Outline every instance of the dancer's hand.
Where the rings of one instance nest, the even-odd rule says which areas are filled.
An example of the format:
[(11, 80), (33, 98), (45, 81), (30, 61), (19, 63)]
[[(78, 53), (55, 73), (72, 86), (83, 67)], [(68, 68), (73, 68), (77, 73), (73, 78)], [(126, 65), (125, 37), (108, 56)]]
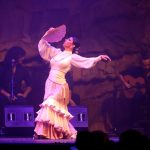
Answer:
[(46, 41), (48, 39), (45, 39), (45, 36), (52, 33), (55, 29), (56, 28), (50, 27), (45, 33), (43, 36), (43, 37)]
[(111, 61), (110, 57), (107, 55), (100, 55), (99, 58), (100, 61), (104, 61), (105, 62)]

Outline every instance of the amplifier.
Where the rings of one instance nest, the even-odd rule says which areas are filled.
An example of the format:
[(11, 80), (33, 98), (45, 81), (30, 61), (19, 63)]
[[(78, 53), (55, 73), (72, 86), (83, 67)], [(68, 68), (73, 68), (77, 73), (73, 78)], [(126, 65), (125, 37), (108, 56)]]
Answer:
[(20, 105), (9, 105), (4, 107), (5, 117), (5, 126), (8, 127), (34, 127), (34, 110), (33, 106), (23, 105), (24, 106)]
[(73, 126), (78, 128), (79, 127), (84, 127), (82, 128), (86, 127), (87, 129), (88, 125), (88, 117), (87, 108), (82, 106), (68, 106), (68, 111), (75, 117), (71, 119), (70, 122), (71, 122)]

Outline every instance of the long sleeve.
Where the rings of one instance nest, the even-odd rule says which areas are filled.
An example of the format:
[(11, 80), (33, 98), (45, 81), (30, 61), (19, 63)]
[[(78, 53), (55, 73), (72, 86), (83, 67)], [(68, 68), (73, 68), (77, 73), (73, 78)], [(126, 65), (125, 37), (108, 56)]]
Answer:
[(72, 65), (78, 68), (83, 68), (87, 69), (92, 67), (95, 66), (100, 59), (98, 55), (98, 57), (92, 57), (88, 58), (80, 56), (76, 54), (73, 54), (72, 56), (71, 63)]
[(38, 47), (39, 53), (42, 58), (47, 61), (51, 61), (49, 60), (56, 55), (60, 52), (61, 52), (61, 50), (50, 45), (46, 40), (42, 39), (41, 39), (38, 44)]

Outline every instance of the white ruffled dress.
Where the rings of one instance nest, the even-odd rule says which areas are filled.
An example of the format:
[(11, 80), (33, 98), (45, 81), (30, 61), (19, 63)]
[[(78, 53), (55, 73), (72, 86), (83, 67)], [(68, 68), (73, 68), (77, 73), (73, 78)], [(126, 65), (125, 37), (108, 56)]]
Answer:
[(69, 120), (73, 118), (73, 115), (68, 112), (68, 108), (67, 107), (69, 100), (69, 88), (65, 78), (65, 74), (70, 70), (72, 65), (79, 68), (90, 68), (94, 66), (99, 60), (99, 58), (98, 57), (94, 57), (88, 58), (82, 57), (76, 54), (72, 54), (72, 52), (66, 51), (61, 51), (61, 49), (56, 48), (52, 46), (46, 41), (42, 39), (41, 39), (38, 44), (39, 52), (42, 58), (45, 60), (50, 62), (51, 68), (47, 79), (45, 85), (45, 91), (44, 98), (43, 102), (39, 105), (40, 107), (39, 111), (37, 111), (37, 115), (35, 119), (35, 127), (34, 131), (37, 135), (41, 135), (49, 139), (61, 139), (65, 138), (69, 139), (72, 138), (76, 138), (77, 132), (77, 131), (70, 122), (71, 121)]

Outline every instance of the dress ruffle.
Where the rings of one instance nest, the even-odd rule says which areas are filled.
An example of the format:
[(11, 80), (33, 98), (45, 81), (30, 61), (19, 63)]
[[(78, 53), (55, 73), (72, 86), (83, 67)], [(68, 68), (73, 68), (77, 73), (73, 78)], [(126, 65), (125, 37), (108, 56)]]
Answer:
[[(34, 130), (37, 135), (42, 135), (47, 138), (50, 139), (59, 139), (66, 138), (68, 139), (72, 138), (76, 138), (76, 136), (77, 132), (70, 122), (69, 122), (74, 116), (68, 112), (68, 109), (66, 103), (66, 99), (60, 99), (59, 100), (58, 95), (68, 95), (65, 93), (68, 93), (66, 86), (62, 85), (56, 85), (55, 86), (59, 86), (59, 90), (58, 90), (53, 91), (53, 94), (52, 94), (39, 105), (41, 110), (37, 111), (37, 116), (35, 119), (36, 125)], [(51, 84), (56, 84), (57, 83), (53, 83)], [(53, 87), (54, 85), (52, 86)], [(59, 91), (59, 94), (58, 92)]]

